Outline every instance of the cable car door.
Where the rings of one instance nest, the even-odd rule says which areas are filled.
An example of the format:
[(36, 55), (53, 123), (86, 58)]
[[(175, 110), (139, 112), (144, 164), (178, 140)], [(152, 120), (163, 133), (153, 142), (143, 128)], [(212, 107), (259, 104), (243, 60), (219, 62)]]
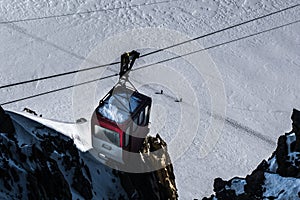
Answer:
[(96, 125), (95, 124), (94, 131), (93, 146), (98, 150), (99, 154), (98, 156), (103, 157), (106, 159), (110, 159), (115, 160), (121, 163), (124, 163), (122, 153), (122, 149), (120, 146), (121, 136), (119, 133), (109, 129)]

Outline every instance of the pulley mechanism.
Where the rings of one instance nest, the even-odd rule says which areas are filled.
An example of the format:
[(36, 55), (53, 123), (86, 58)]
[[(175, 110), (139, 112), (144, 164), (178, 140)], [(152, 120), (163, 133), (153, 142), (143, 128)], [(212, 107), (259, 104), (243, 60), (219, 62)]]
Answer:
[(131, 70), (134, 63), (137, 58), (139, 58), (140, 53), (136, 52), (138, 51), (133, 50), (133, 51), (126, 53), (122, 54), (121, 57), (121, 63), (119, 76), (120, 80), (125, 74)]

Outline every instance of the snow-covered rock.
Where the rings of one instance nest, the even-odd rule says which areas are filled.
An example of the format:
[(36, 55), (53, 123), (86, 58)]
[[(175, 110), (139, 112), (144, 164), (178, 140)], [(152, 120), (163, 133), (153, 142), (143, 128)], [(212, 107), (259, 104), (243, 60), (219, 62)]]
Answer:
[[(11, 112), (5, 112), (0, 106), (0, 199), (6, 200), (17, 199), (105, 199), (156, 200), (169, 199), (177, 200), (178, 196), (173, 169), (170, 158), (167, 152), (167, 145), (158, 134), (156, 137), (148, 136), (141, 151), (145, 154), (141, 158), (149, 168), (158, 163), (165, 163), (164, 167), (156, 170), (143, 173), (128, 173), (113, 169), (105, 165), (94, 158), (90, 152), (82, 152), (74, 142), (72, 135), (65, 135), (47, 126), (40, 121), (39, 122), (25, 115)], [(161, 149), (161, 153), (149, 153)]]
[(19, 199), (126, 199), (127, 195), (123, 189), (118, 178), (113, 172), (113, 170), (100, 163), (87, 153), (83, 153), (77, 149), (72, 139), (45, 126), (25, 117), (16, 118), (14, 115), (11, 119), (1, 107), (0, 115), (0, 199), (4, 200)]
[(279, 137), (276, 150), (268, 160), (268, 161), (263, 160), (255, 170), (251, 174), (246, 176), (246, 178), (234, 178), (228, 181), (225, 181), (220, 178), (216, 178), (214, 182), (214, 192), (216, 193), (209, 198), (203, 198), (203, 200), (213, 199), (224, 200), (242, 200), (265, 199), (272, 199), (293, 200), (300, 199), (300, 125), (300, 112), (294, 108), (292, 116), (293, 126), (292, 131)]

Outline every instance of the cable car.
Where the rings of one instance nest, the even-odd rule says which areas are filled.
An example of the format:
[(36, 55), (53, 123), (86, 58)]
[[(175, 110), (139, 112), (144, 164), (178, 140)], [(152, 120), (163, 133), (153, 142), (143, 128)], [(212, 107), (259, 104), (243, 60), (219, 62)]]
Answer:
[(93, 114), (91, 122), (92, 138), (92, 142), (93, 148), (99, 158), (106, 160), (110, 159), (124, 164), (128, 156), (125, 151), (138, 153), (149, 130), (149, 122), (152, 100), (151, 98), (139, 92), (128, 79), (128, 74), (132, 67), (135, 60), (139, 57), (139, 53), (133, 50), (132, 52), (123, 54), (121, 57), (121, 65), (119, 82), (109, 91), (99, 103)]

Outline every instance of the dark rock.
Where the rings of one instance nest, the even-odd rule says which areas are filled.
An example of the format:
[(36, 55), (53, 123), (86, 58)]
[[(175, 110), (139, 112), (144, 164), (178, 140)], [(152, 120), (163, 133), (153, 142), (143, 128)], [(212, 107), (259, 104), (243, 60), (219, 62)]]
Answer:
[[(23, 142), (19, 142), (14, 133), (15, 131), (12, 121), (2, 108), (0, 108), (0, 132), (5, 134), (0, 135), (0, 183), (1, 193), (7, 195), (13, 199), (72, 199), (72, 195), (71, 190), (77, 190), (80, 195), (85, 199), (90, 199), (93, 197), (92, 184), (92, 177), (88, 167), (81, 158), (78, 150), (71, 139), (57, 133), (47, 134), (45, 127), (39, 127), (24, 137), (31, 137), (32, 144), (27, 144)], [(65, 178), (62, 171), (64, 168), (68, 169), (68, 175), (73, 177), (73, 181)], [(27, 134), (26, 130), (24, 133), (17, 134)], [(62, 169), (58, 166), (62, 164)]]
[(291, 118), (293, 122), (292, 125), (293, 129), (292, 131), (296, 134), (296, 138), (295, 151), (300, 152), (300, 111), (299, 111), (295, 109), (293, 109), (293, 112)]
[(225, 181), (220, 178), (216, 178), (214, 181), (214, 190), (216, 193), (216, 197), (220, 200), (233, 200), (237, 199), (237, 196), (234, 190), (228, 189), (231, 185), (231, 180), (229, 181)]
[(81, 119), (77, 119), (76, 122), (78, 124), (87, 122), (88, 121), (84, 118), (79, 118)]
[(224, 189), (227, 183), (225, 182), (227, 181), (224, 181), (220, 178), (216, 178), (214, 181), (214, 186), (213, 184), (214, 190), (214, 192), (219, 192)]
[(87, 175), (90, 181), (92, 181), (92, 177), (91, 176), (90, 171), (87, 165), (84, 165), (84, 168)]
[(15, 129), (11, 120), (9, 116), (9, 114), (8, 116), (0, 105), (0, 133), (7, 133), (10, 139), (11, 137), (12, 139), (14, 132), (15, 134)]
[(51, 171), (45, 166), (40, 166), (39, 165), (40, 169), (36, 169), (32, 175), (28, 177), (28, 183), (29, 183), (27, 188), (29, 192), (30, 191), (37, 190), (37, 194), (32, 194), (33, 197), (39, 199), (72, 199), (72, 196), (67, 182), (64, 178), (62, 174), (59, 170), (55, 168), (51, 169), (53, 171)]
[[(164, 140), (157, 134), (156, 137), (149, 136), (146, 138), (140, 151), (144, 153), (141, 158), (145, 164), (143, 166), (153, 169), (152, 167), (156, 166), (161, 166), (161, 168), (157, 170), (149, 172), (141, 173), (129, 173), (112, 170), (113, 174), (120, 178), (120, 181), (122, 186), (130, 199), (142, 199), (146, 200), (165, 199), (170, 199), (174, 200), (178, 199), (177, 189), (175, 182), (175, 177), (172, 164), (164, 166), (166, 163), (170, 163), (170, 159), (169, 155), (167, 151), (167, 146)], [(147, 154), (151, 152), (151, 154)]]
[(17, 170), (13, 167), (11, 167), (10, 170), (10, 172), (13, 178), (14, 182), (18, 182), (20, 180)]
[(254, 171), (265, 171), (269, 168), (269, 164), (268, 163), (266, 160), (263, 160), (257, 167)]
[(231, 190), (224, 190), (224, 191), (217, 193), (216, 196), (218, 200), (236, 200), (237, 198), (236, 193), (235, 195), (235, 191)]
[(280, 136), (277, 143), (277, 147), (275, 151), (275, 153), (278, 165), (277, 173), (282, 176), (286, 176), (287, 174), (287, 169), (286, 171), (287, 166), (286, 165), (287, 155), (287, 151), (286, 136), (284, 135), (285, 136)]
[(296, 177), (299, 171), (299, 169), (297, 167), (293, 166), (292, 167), (291, 165), (287, 167), (286, 172), (287, 170), (286, 175), (289, 177)]
[(293, 131), (299, 133), (300, 133), (300, 111), (296, 110), (298, 109), (293, 109), (293, 112), (291, 118), (293, 122), (292, 124), (293, 126)]
[(34, 111), (28, 108), (24, 108), (23, 111), (27, 112), (36, 116), (38, 116), (38, 114)]
[(249, 194), (255, 198), (261, 198), (263, 195), (263, 190), (262, 186), (264, 183), (265, 178), (264, 173), (264, 171), (256, 170), (250, 175), (246, 176), (246, 183), (247, 183), (244, 188), (245, 189), (245, 193)]
[(75, 170), (74, 174), (73, 179), (72, 187), (77, 191), (78, 191), (80, 195), (84, 197), (84, 199), (89, 200), (87, 199), (92, 199), (93, 195), (92, 191), (92, 187), (89, 181), (86, 179), (82, 173), (81, 169), (78, 166)]

